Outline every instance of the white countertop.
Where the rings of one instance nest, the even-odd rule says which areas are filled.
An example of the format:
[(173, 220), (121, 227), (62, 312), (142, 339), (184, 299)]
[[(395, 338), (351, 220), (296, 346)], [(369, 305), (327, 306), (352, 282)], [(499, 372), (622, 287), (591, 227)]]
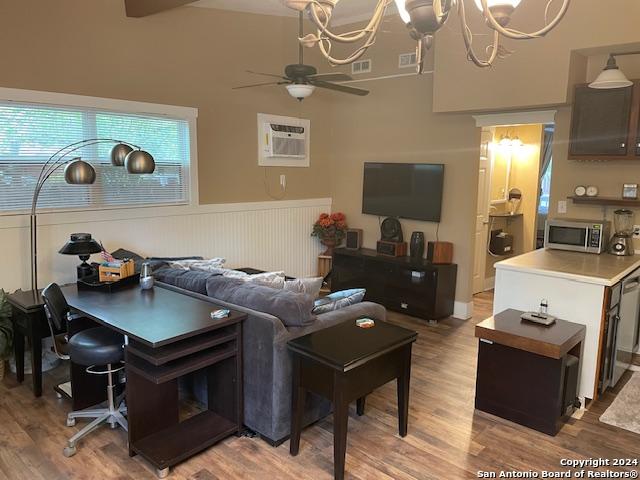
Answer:
[(511, 270), (561, 278), (565, 278), (577, 281), (607, 286), (613, 286), (640, 266), (640, 255), (621, 257), (604, 253), (600, 255), (549, 249), (540, 249), (504, 260), (495, 264), (496, 269)]

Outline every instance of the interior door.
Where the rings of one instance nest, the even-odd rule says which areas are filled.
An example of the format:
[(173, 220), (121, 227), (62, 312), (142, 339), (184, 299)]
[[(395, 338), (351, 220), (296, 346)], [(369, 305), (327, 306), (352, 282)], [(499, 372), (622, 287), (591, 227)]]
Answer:
[(491, 153), (490, 144), (493, 137), (493, 132), (488, 129), (483, 129), (481, 136), (481, 143), (478, 182), (478, 190), (476, 220), (475, 231), (475, 248), (473, 278), (473, 294), (484, 291), (485, 285), (486, 255), (488, 232), (490, 197), (491, 167), (491, 161), (490, 157)]

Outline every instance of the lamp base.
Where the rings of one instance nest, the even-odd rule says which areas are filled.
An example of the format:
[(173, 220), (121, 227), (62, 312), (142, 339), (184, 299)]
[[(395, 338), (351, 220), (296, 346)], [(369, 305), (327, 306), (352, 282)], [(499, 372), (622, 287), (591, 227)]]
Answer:
[(77, 279), (80, 280), (85, 279), (92, 276), (95, 276), (96, 271), (94, 267), (89, 264), (84, 260), (81, 264), (77, 266)]

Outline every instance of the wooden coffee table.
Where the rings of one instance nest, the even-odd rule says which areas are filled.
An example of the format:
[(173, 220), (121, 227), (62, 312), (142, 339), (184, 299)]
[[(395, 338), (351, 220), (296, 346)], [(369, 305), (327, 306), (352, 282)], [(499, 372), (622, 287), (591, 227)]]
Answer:
[(316, 393), (332, 401), (334, 416), (334, 479), (344, 479), (349, 404), (357, 399), (357, 414), (363, 416), (366, 395), (392, 380), (397, 379), (399, 435), (403, 437), (407, 435), (410, 373), (412, 344), (417, 338), (417, 332), (376, 320), (374, 328), (364, 329), (356, 326), (355, 321), (349, 321), (288, 341), (288, 347), (293, 354), (293, 379), (290, 454), (296, 456), (299, 450), (303, 411), (307, 392)]

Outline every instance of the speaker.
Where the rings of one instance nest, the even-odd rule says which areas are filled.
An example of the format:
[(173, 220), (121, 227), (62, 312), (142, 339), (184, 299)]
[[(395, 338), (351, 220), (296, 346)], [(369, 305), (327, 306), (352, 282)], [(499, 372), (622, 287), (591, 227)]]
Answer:
[(381, 229), (381, 240), (391, 242), (404, 242), (401, 224), (397, 218), (389, 217), (382, 222), (380, 229)]
[(395, 257), (402, 257), (406, 256), (407, 250), (407, 246), (406, 242), (397, 242), (381, 240), (377, 242), (377, 252), (382, 255), (390, 256)]
[(437, 264), (451, 264), (453, 259), (453, 244), (450, 242), (428, 242), (427, 255), (427, 259), (430, 263)]
[(346, 243), (345, 248), (352, 250), (359, 250), (362, 245), (363, 229), (348, 229), (346, 232)]
[(413, 232), (411, 237), (410, 246), (410, 258), (419, 260), (422, 259), (424, 255), (425, 245), (425, 236), (423, 232)]

